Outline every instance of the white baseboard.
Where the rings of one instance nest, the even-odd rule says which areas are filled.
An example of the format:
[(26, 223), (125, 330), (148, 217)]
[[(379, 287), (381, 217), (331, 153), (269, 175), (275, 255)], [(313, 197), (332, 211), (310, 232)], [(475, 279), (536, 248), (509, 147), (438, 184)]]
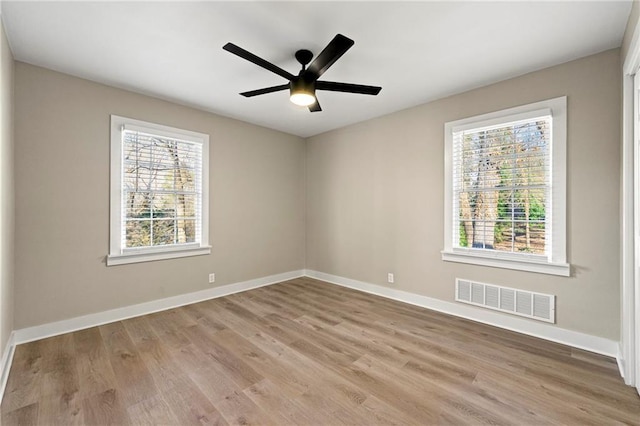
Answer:
[(0, 401), (4, 393), (16, 345), (79, 330), (178, 307), (253, 289), (300, 277), (306, 276), (372, 294), (510, 330), (616, 358), (620, 366), (618, 342), (603, 338), (561, 328), (551, 325), (482, 309), (419, 295), (404, 291), (310, 270), (297, 270), (195, 292), (124, 307), (13, 331), (3, 353), (0, 368)]
[(15, 332), (12, 332), (10, 335), (3, 352), (2, 353), (2, 357), (0, 363), (0, 401), (2, 400), (6, 387), (15, 349)]
[(618, 342), (604, 338), (561, 328), (557, 326), (504, 314), (467, 305), (446, 301), (391, 288), (324, 273), (305, 269), (304, 274), (309, 277), (372, 294), (399, 301), (471, 320), (574, 347), (619, 359)]
[(625, 375), (625, 369), (624, 360), (620, 354), (623, 352), (619, 351), (617, 356), (616, 357), (617, 364), (621, 377), (625, 383), (625, 384), (629, 385), (629, 383), (627, 383), (627, 379)]
[(14, 331), (15, 336), (14, 343), (16, 345), (109, 323), (191, 304), (273, 284), (303, 276), (304, 270), (298, 270), (213, 288), (124, 307), (40, 325), (21, 329)]

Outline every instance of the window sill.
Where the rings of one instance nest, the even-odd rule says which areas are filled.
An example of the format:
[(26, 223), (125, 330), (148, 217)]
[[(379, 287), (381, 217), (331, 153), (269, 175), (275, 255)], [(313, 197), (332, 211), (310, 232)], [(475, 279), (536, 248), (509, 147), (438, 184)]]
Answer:
[(107, 266), (112, 266), (125, 264), (145, 262), (170, 259), (195, 256), (211, 254), (211, 246), (198, 246), (200, 247), (188, 248), (183, 248), (172, 250), (166, 250), (155, 252), (133, 253), (129, 253), (114, 255), (108, 255), (106, 261)]
[(475, 253), (471, 253), (448, 251), (441, 251), (443, 261), (455, 262), (508, 269), (539, 273), (562, 276), (566, 277), (570, 276), (570, 264), (566, 263), (556, 263), (544, 262), (528, 259), (506, 259), (491, 255), (484, 255)]

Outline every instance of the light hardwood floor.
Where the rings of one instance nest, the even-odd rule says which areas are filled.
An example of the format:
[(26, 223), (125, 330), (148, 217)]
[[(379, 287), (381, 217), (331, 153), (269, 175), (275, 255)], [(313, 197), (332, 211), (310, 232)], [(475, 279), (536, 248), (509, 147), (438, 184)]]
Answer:
[(22, 424), (96, 425), (111, 424), (269, 424), (346, 425), (401, 424), (506, 424), (521, 425), (564, 424), (573, 425), (640, 424), (640, 399), (633, 389), (623, 384), (613, 359), (351, 290), (305, 277), (259, 289), (18, 346), (1, 408), (3, 425)]

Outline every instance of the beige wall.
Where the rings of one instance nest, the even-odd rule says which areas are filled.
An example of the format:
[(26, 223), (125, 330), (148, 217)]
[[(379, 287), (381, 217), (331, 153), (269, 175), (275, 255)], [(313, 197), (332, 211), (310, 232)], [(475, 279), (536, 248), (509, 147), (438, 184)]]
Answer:
[(0, 358), (13, 328), (14, 251), (14, 190), (13, 143), (13, 106), (14, 102), (13, 93), (14, 63), (1, 20), (0, 21), (0, 204), (0, 341)]
[[(15, 267), (15, 329), (21, 328), (209, 288), (208, 273), (215, 272), (217, 286), (304, 268), (304, 163), (305, 143), (301, 138), (80, 79), (16, 61), (15, 80), (16, 258)], [(210, 134), (210, 242), (213, 247), (211, 255), (109, 267), (105, 266), (109, 237), (109, 132), (110, 114), (114, 114)]]
[[(307, 143), (307, 268), (449, 301), (454, 300), (454, 279), (458, 277), (557, 295), (557, 326), (615, 340), (619, 338), (619, 178), (620, 156), (620, 85), (619, 48), (379, 118), (310, 138)], [(444, 123), (454, 120), (564, 95), (568, 97), (567, 257), (572, 266), (571, 278), (446, 262), (441, 260), (440, 251), (443, 247)], [(387, 272), (395, 272), (395, 284), (386, 284)]]
[[(219, 285), (305, 268), (311, 269), (386, 286), (386, 272), (396, 273), (394, 288), (451, 301), (455, 276), (557, 295), (557, 326), (617, 340), (619, 303), (619, 185), (620, 93), (619, 50), (613, 50), (310, 138), (306, 144), (300, 138), (17, 62), (15, 76), (16, 203), (15, 322), (16, 329), (208, 288), (207, 273), (216, 272)], [(572, 265), (572, 278), (567, 278), (443, 262), (440, 257), (443, 241), (443, 125), (448, 121), (567, 94), (568, 98), (568, 258)], [(106, 267), (103, 260), (108, 250), (109, 118), (111, 113), (211, 134), (211, 255), (158, 262)], [(304, 181), (306, 160), (306, 196)]]

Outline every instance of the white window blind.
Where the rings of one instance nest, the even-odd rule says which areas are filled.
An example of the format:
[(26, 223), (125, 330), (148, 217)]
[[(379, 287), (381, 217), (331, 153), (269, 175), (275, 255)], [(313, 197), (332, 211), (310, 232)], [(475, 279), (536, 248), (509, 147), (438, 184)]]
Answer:
[(566, 276), (570, 275), (570, 266), (566, 261), (566, 147), (567, 97), (560, 97), (445, 123), (444, 246), (441, 259), (448, 261)]
[(139, 248), (171, 245), (198, 244), (201, 232), (202, 180), (202, 144), (131, 130), (126, 127), (123, 133), (122, 166), (122, 219), (123, 225), (121, 230), (122, 246), (125, 250)]
[(122, 117), (111, 116), (111, 210), (110, 250), (106, 265), (113, 265), (209, 254), (208, 235), (208, 135)]
[(550, 163), (552, 118), (549, 111), (544, 115), (482, 127), (453, 131), (453, 211), (455, 215), (453, 222), (454, 247), (549, 256), (551, 205), (551, 172)]

